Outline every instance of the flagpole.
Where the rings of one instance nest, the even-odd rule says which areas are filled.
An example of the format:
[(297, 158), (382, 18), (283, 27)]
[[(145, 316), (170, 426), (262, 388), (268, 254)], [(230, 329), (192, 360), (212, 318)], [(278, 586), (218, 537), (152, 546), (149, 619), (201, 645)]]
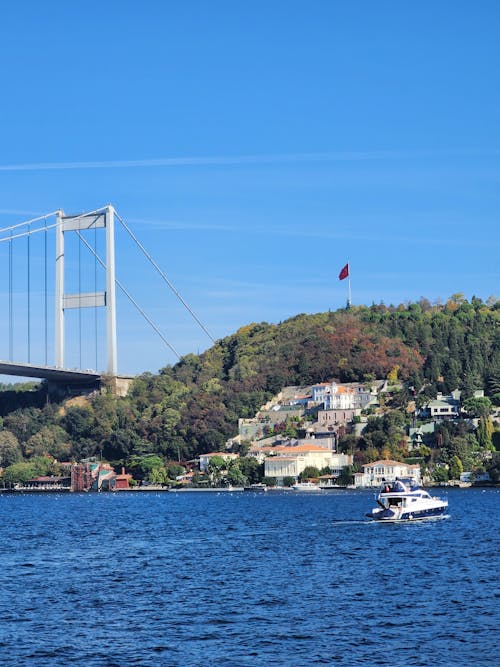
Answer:
[(347, 308), (349, 309), (351, 306), (351, 292), (350, 273), (350, 265), (349, 261), (347, 262), (348, 268), (348, 293)]

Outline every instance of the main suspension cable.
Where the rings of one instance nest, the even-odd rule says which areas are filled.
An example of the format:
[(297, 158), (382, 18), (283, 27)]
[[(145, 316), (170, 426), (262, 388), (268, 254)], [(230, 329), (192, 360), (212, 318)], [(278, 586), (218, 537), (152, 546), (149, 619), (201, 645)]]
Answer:
[(60, 223), (54, 223), (54, 224), (32, 230), (28, 232), (24, 232), (13, 235), (6, 236), (0, 239), (0, 243), (7, 242), (28, 236), (31, 236), (37, 233), (44, 232), (48, 230), (56, 228)]
[(42, 220), (46, 220), (47, 218), (52, 216), (57, 215), (58, 211), (53, 211), (55, 212), (47, 213), (43, 215), (8, 227), (0, 228), (0, 233), (4, 233), (23, 226), (27, 226), (31, 224)]
[[(32, 223), (44, 220), (60, 213), (60, 210), (58, 210), (33, 219), (0, 229), (0, 234), (10, 232), (10, 235), (0, 239), (0, 242), (4, 242), (46, 231), (55, 228), (64, 223), (58, 221), (50, 225), (45, 225), (36, 229), (12, 235), (12, 230), (22, 227), (26, 227)], [(74, 220), (102, 213), (107, 207), (102, 207), (92, 211), (73, 216), (63, 216), (66, 217), (70, 217)], [(93, 228), (93, 221), (88, 228)]]
[(160, 275), (168, 286), (207, 335), (214, 344), (216, 341), (198, 317), (169, 280), (165, 274), (150, 254), (143, 245), (137, 238), (119, 214), (115, 211), (115, 215), (133, 240)]

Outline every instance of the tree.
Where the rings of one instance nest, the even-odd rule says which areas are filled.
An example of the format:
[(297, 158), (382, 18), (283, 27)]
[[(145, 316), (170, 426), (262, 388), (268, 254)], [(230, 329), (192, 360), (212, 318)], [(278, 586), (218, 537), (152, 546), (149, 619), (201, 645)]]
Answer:
[(180, 465), (176, 463), (169, 463), (166, 469), (167, 475), (170, 480), (176, 480), (177, 477), (184, 474), (185, 472), (185, 468), (184, 468)]
[(264, 471), (264, 465), (259, 463), (254, 457), (244, 457), (239, 459), (238, 459), (237, 463), (242, 473), (246, 478), (249, 484), (254, 484), (259, 483), (262, 479)]
[(390, 385), (396, 385), (398, 382), (398, 378), (399, 366), (396, 364), (390, 371), (387, 376), (388, 381)]
[(222, 471), (227, 469), (227, 465), (225, 460), (222, 456), (217, 455), (209, 457), (211, 458), (207, 467), (207, 471), (210, 476), (211, 480), (216, 483), (220, 482), (222, 477)]
[(354, 467), (350, 465), (343, 467), (341, 472), (337, 480), (338, 485), (347, 486), (353, 484)]
[(498, 484), (500, 480), (500, 452), (494, 452), (489, 466), (486, 471), (489, 473), (491, 479), (494, 483)]
[(0, 433), (0, 467), (7, 467), (21, 460), (22, 458), (22, 451), (16, 436), (8, 430), (2, 430)]
[(138, 442), (138, 437), (133, 431), (122, 429), (117, 429), (108, 435), (101, 443), (102, 451), (105, 459), (112, 461), (120, 461), (124, 460), (131, 455), (134, 450), (135, 446)]
[(55, 475), (60, 473), (60, 469), (56, 462), (51, 457), (38, 456), (33, 458), (29, 461), (25, 461), (14, 463), (6, 468), (3, 472), (2, 478), (4, 485), (9, 486), (16, 484), (24, 484), (30, 479), (37, 476), (46, 475)]
[(37, 408), (30, 407), (23, 409), (18, 409), (5, 416), (4, 420), (4, 427), (13, 433), (17, 438), (22, 447), (31, 436), (43, 426), (45, 420), (43, 411)]
[(226, 477), (227, 481), (230, 485), (237, 486), (245, 486), (247, 483), (247, 478), (243, 474), (239, 467), (236, 465), (230, 465), (229, 469), (228, 469)]
[(359, 439), (358, 437), (352, 434), (347, 434), (339, 437), (338, 447), (339, 451), (343, 453), (352, 454), (357, 447)]
[(461, 475), (463, 471), (463, 466), (462, 462), (458, 456), (453, 456), (450, 461), (449, 466), (449, 475), (450, 479), (459, 480)]
[(163, 459), (157, 455), (153, 454), (149, 454), (144, 456), (133, 456), (128, 462), (127, 466), (134, 478), (140, 481), (143, 480), (151, 480), (152, 477), (156, 478), (161, 474), (153, 471), (165, 471)]
[(33, 463), (23, 461), (21, 462), (14, 463), (4, 469), (1, 480), (5, 486), (12, 486), (16, 484), (24, 484), (35, 475)]
[(166, 471), (163, 465), (158, 467), (152, 468), (149, 474), (148, 480), (151, 484), (158, 485), (162, 485), (167, 483), (168, 479)]
[(467, 414), (471, 417), (481, 417), (490, 416), (492, 408), (492, 404), (491, 400), (487, 397), (479, 397), (477, 398), (470, 398), (466, 399), (463, 403), (463, 408)]
[(29, 438), (25, 447), (26, 456), (38, 456), (49, 455), (61, 461), (70, 459), (71, 445), (67, 442), (68, 438), (67, 433), (58, 425), (51, 424), (43, 427)]
[(288, 488), (293, 486), (295, 483), (295, 478), (291, 476), (285, 476), (283, 479), (283, 486)]
[(313, 478), (317, 478), (320, 476), (320, 472), (318, 468), (314, 466), (306, 466), (299, 476), (299, 480), (302, 481)]
[(432, 453), (432, 450), (426, 445), (425, 444), (421, 444), (417, 451), (418, 456), (423, 458), (424, 460), (429, 461)]
[(449, 478), (448, 471), (444, 466), (440, 466), (435, 468), (434, 469), (433, 474), (433, 478), (435, 482), (440, 483), (445, 483), (447, 482)]
[(477, 438), (479, 446), (483, 449), (492, 449), (492, 440), (493, 426), (491, 420), (487, 417), (482, 416), (479, 420), (477, 431)]

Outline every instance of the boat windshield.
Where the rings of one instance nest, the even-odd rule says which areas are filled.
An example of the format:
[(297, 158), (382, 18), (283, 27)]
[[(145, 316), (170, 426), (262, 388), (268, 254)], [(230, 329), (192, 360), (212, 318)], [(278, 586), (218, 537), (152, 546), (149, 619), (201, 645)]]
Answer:
[(407, 493), (416, 490), (420, 488), (419, 484), (413, 479), (400, 479), (396, 478), (394, 481), (388, 482), (383, 482), (381, 488), (381, 493)]

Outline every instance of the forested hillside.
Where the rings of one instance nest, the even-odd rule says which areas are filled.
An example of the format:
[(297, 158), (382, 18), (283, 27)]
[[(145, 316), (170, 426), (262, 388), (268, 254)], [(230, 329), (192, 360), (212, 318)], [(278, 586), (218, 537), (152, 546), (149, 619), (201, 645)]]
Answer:
[(119, 399), (101, 395), (79, 405), (47, 405), (40, 408), (39, 395), (32, 391), (32, 407), (28, 407), (25, 396), (16, 411), (14, 392), (0, 393), (3, 427), (0, 433), (0, 466), (49, 453), (61, 461), (101, 454), (110, 461), (126, 461), (135, 455), (155, 453), (168, 459), (191, 458), (197, 454), (220, 449), (227, 438), (236, 435), (238, 417), (252, 417), (260, 406), (285, 385), (306, 385), (331, 379), (369, 382), (375, 378), (396, 377), (404, 384), (399, 403), (404, 406), (407, 388), (412, 387), (420, 403), (440, 390), (446, 392), (459, 388), (469, 397), (475, 389), (482, 389), (490, 396), (500, 393), (500, 302), (491, 298), (487, 304), (475, 298), (470, 302), (455, 294), (445, 305), (432, 305), (426, 300), (396, 307), (383, 305), (363, 306), (312, 315), (299, 315), (279, 324), (249, 324), (200, 355), (187, 355), (176, 365), (163, 368), (158, 374), (145, 373), (135, 380), (128, 397)]

